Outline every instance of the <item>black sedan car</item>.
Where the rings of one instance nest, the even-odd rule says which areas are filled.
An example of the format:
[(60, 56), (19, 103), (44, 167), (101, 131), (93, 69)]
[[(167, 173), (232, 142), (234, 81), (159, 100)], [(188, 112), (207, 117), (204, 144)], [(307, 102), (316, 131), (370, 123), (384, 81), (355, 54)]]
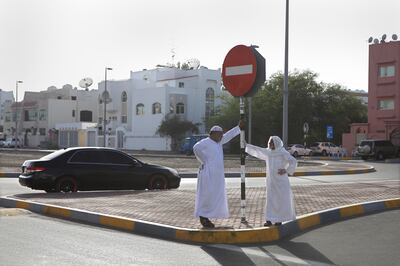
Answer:
[(110, 148), (86, 147), (77, 147), (58, 150), (37, 160), (28, 160), (23, 163), (22, 168), (22, 173), (19, 177), (19, 183), (24, 186), (48, 192), (70, 192), (94, 190), (149, 189), (157, 189), (178, 188), (180, 184), (180, 177), (178, 173), (175, 169), (157, 165), (153, 165), (142, 162), (127, 154), (118, 150)]

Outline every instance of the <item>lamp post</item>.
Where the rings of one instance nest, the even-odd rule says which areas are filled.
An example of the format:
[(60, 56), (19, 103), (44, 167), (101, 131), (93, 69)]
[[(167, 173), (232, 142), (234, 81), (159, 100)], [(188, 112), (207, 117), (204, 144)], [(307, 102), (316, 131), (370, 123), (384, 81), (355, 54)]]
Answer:
[(286, 8), (285, 29), (285, 57), (284, 74), (283, 95), (283, 126), (282, 139), (285, 147), (287, 147), (288, 143), (288, 98), (289, 94), (288, 89), (288, 42), (289, 20), (289, 0), (286, 0)]
[(16, 82), (16, 95), (15, 104), (16, 102), (15, 109), (15, 134), (14, 147), (16, 150), (17, 146), (18, 132), (18, 85), (19, 83), (23, 83), (23, 81), (19, 80), (17, 81)]
[(106, 147), (106, 106), (108, 98), (107, 95), (108, 94), (107, 89), (107, 72), (108, 70), (112, 70), (112, 68), (106, 67), (105, 68), (105, 89), (103, 95), (104, 112), (103, 117), (103, 147)]

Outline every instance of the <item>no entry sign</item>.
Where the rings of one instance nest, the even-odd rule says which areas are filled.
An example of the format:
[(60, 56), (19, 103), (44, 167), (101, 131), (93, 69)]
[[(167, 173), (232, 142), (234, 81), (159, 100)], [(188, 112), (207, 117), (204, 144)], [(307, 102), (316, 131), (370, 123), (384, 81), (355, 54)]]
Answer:
[(229, 51), (225, 58), (222, 69), (222, 74), (223, 84), (232, 95), (237, 97), (240, 96), (250, 96), (254, 94), (263, 83), (265, 80), (265, 60), (259, 52), (252, 46), (237, 45)]

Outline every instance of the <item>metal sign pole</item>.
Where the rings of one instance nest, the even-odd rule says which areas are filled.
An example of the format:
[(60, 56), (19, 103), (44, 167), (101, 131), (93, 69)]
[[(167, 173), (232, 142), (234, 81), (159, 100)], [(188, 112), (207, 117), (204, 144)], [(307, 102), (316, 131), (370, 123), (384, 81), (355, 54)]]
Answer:
[[(241, 222), (244, 223), (246, 222), (246, 216), (245, 209), (246, 205), (245, 196), (245, 132), (244, 128), (242, 128), (240, 134), (240, 151), (241, 165), (240, 169), (241, 181)], [(240, 97), (240, 118), (243, 122), (245, 120), (245, 116), (244, 101), (243, 97)]]

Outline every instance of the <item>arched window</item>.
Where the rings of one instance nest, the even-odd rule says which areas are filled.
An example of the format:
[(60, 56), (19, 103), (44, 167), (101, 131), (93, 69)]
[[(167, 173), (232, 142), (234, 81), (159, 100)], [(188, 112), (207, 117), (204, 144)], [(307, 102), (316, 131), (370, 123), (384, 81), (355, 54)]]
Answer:
[(136, 115), (144, 115), (144, 104), (140, 103), (136, 105)]
[(92, 122), (92, 111), (87, 110), (83, 110), (81, 111), (80, 112), (80, 121), (83, 122)]
[(127, 94), (124, 90), (124, 92), (122, 92), (121, 99), (122, 102), (127, 102)]
[(205, 112), (206, 119), (207, 119), (213, 115), (214, 115), (214, 104), (215, 98), (214, 89), (210, 87), (206, 90), (206, 109), (205, 107), (206, 113)]
[(153, 103), (152, 108), (152, 114), (157, 114), (161, 113), (161, 104), (157, 102), (155, 103)]
[(103, 100), (106, 99), (108, 104), (110, 96), (110, 95), (108, 91), (104, 91), (102, 94), (101, 100), (105, 101)]
[(177, 103), (176, 106), (176, 114), (184, 114), (184, 104), (182, 103)]
[(121, 95), (121, 102), (122, 100), (121, 107), (121, 123), (126, 124), (127, 122), (127, 94), (124, 90)]

